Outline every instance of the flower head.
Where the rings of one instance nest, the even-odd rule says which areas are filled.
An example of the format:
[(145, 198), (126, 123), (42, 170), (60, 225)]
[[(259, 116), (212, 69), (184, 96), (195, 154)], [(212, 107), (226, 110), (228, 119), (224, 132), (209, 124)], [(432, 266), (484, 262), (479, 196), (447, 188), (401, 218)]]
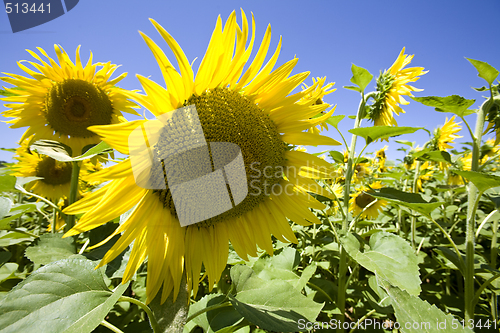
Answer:
[[(121, 111), (137, 114), (133, 109), (137, 105), (127, 99), (136, 93), (114, 86), (127, 75), (125, 73), (113, 79), (110, 78), (119, 66), (109, 63), (98, 63), (92, 64), (92, 53), (87, 64), (83, 66), (80, 59), (79, 46), (76, 51), (76, 60), (74, 64), (61, 46), (55, 44), (55, 50), (59, 64), (47, 55), (43, 49), (38, 48), (39, 52), (48, 59), (49, 63), (43, 60), (35, 51), (27, 50), (37, 61), (19, 61), (18, 66), (32, 77), (4, 73), (9, 76), (0, 78), (1, 80), (14, 86), (5, 90), (13, 95), (0, 99), (9, 103), (5, 105), (9, 110), (3, 112), (4, 117), (13, 118), (10, 122), (12, 128), (28, 127), (20, 142), (29, 137), (34, 141), (41, 139), (48, 139), (61, 142), (72, 148), (73, 156), (82, 155), (82, 150), (85, 146), (100, 143), (99, 137), (88, 129), (89, 126), (113, 124), (125, 121)], [(25, 62), (34, 67), (35, 71), (24, 64)]]
[[(313, 83), (317, 87), (309, 93), (299, 102), (311, 103), (311, 99), (313, 101), (313, 105), (320, 105), (324, 103), (323, 97), (337, 90), (333, 87), (335, 83), (331, 83), (325, 84), (326, 77), (321, 78), (317, 78), (313, 78)], [(323, 130), (328, 130), (328, 125), (325, 121), (314, 127), (309, 128), (308, 131), (313, 133), (318, 134)], [(310, 88), (307, 84), (303, 83), (302, 86), (303, 91)], [(322, 116), (322, 114), (328, 111), (324, 110), (313, 117), (314, 118)]]
[(463, 137), (456, 134), (460, 131), (462, 127), (454, 121), (455, 119), (455, 115), (449, 119), (449, 121), (447, 117), (445, 123), (442, 127), (437, 129), (435, 133), (435, 137), (436, 145), (438, 150), (444, 151), (453, 147), (449, 144), (454, 143), (455, 139)]
[(406, 105), (410, 103), (404, 99), (403, 96), (413, 96), (411, 91), (423, 91), (421, 90), (407, 84), (416, 81), (424, 74), (428, 72), (422, 67), (403, 68), (413, 60), (413, 55), (409, 56), (404, 54), (405, 48), (403, 48), (398, 57), (392, 66), (377, 78), (377, 88), (378, 94), (375, 102), (368, 110), (367, 117), (373, 121), (375, 126), (398, 126), (393, 114), (398, 115), (405, 112), (399, 105)]
[(355, 216), (361, 214), (361, 217), (371, 219), (377, 218), (381, 210), (387, 203), (383, 200), (379, 200), (375, 198), (366, 192), (372, 189), (379, 189), (383, 187), (381, 182), (376, 182), (367, 187), (363, 187), (359, 189), (356, 193), (352, 194), (349, 203), (349, 209), (353, 214)]
[[(153, 24), (172, 50), (177, 60), (179, 71), (175, 69), (163, 51), (147, 35), (141, 34), (160, 65), (166, 84), (165, 88), (145, 77), (138, 76), (146, 94), (138, 101), (158, 118), (105, 126), (91, 126), (91, 130), (116, 150), (131, 157), (118, 164), (94, 173), (92, 178), (112, 181), (64, 211), (70, 214), (86, 213), (66, 236), (73, 235), (95, 228), (133, 208), (131, 214), (110, 237), (124, 233), (104, 257), (100, 265), (110, 262), (133, 242), (132, 252), (123, 280), (129, 280), (142, 262), (148, 257), (147, 302), (151, 301), (162, 287), (161, 302), (172, 293), (177, 297), (183, 272), (187, 275), (188, 287), (196, 294), (203, 264), (211, 288), (226, 267), (229, 240), (240, 257), (257, 256), (257, 247), (273, 253), (271, 235), (284, 242), (297, 242), (286, 218), (302, 225), (320, 222), (309, 208), (325, 209), (324, 205), (312, 197), (308, 192), (330, 196), (314, 179), (328, 178), (334, 170), (328, 162), (305, 152), (293, 150), (293, 145), (312, 143), (334, 145), (334, 139), (303, 131), (319, 124), (332, 115), (333, 110), (317, 118), (310, 118), (329, 108), (328, 104), (315, 105), (312, 92), (318, 87), (318, 83), (301, 92), (290, 93), (306, 79), (308, 73), (290, 74), (298, 60), (292, 59), (273, 71), (282, 42), (262, 69), (271, 37), (270, 26), (253, 62), (243, 71), (252, 51), (255, 36), (253, 30), (247, 47), (249, 31), (247, 19), (242, 10), (242, 26), (237, 25), (234, 11), (223, 26), (219, 16), (208, 48), (195, 76), (188, 60), (175, 39), (153, 19)], [(177, 189), (192, 181), (197, 184), (194, 195), (214, 204), (199, 207), (196, 201), (183, 205), (177, 202)], [(181, 225), (184, 215), (196, 215), (209, 209), (217, 212), (192, 223)], [(179, 158), (170, 158), (170, 147), (177, 148), (191, 143), (197, 144)], [(134, 155), (135, 134), (148, 133), (148, 143)], [(221, 160), (228, 163), (235, 160), (236, 169), (222, 167)], [(223, 190), (214, 197), (212, 188), (222, 186)], [(192, 129), (200, 129), (197, 136), (193, 142)], [(214, 182), (197, 183), (202, 176)], [(228, 160), (221, 152), (234, 152)], [(229, 210), (218, 210), (225, 201)], [(193, 159), (191, 152), (199, 154)], [(242, 166), (245, 173), (238, 173)], [(201, 170), (203, 175), (194, 175)]]
[[(73, 167), (71, 162), (60, 162), (48, 156), (39, 154), (30, 150), (28, 145), (31, 139), (27, 138), (16, 151), (14, 158), (19, 161), (11, 167), (14, 176), (21, 177), (41, 177), (25, 185), (27, 190), (50, 200), (55, 203), (58, 203), (69, 196), (72, 172)], [(79, 196), (92, 187), (84, 181), (90, 171), (96, 168), (89, 160), (84, 160), (80, 169), (80, 173)], [(93, 186), (99, 183), (93, 182)]]

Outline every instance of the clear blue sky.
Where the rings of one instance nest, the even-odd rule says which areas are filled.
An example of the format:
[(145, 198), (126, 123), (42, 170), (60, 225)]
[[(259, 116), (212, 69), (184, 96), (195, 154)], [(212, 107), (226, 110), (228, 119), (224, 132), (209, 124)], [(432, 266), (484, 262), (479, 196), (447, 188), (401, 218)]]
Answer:
[[(163, 85), (159, 68), (152, 54), (139, 34), (139, 30), (151, 36), (164, 50), (168, 48), (147, 18), (154, 18), (178, 41), (190, 61), (197, 57), (196, 68), (204, 54), (218, 15), (225, 21), (232, 11), (236, 10), (240, 21), (239, 8), (243, 8), (249, 17), (252, 11), (256, 20), (256, 38), (260, 43), (269, 22), (272, 27), (271, 49), (275, 49), (280, 35), (283, 39), (283, 46), (277, 66), (296, 56), (300, 59), (293, 73), (311, 71), (306, 83), (311, 84), (312, 77), (327, 76), (328, 81), (336, 82), (337, 91), (327, 96), (326, 101), (338, 105), (336, 114), (355, 115), (359, 100), (359, 94), (341, 87), (349, 84), (351, 63), (366, 68), (375, 75), (392, 64), (404, 45), (407, 54), (416, 54), (411, 65), (425, 67), (429, 72), (416, 83), (416, 87), (426, 89), (415, 96), (458, 94), (476, 100), (475, 108), (482, 102), (481, 95), (470, 88), (484, 85), (484, 81), (477, 77), (475, 70), (464, 57), (486, 61), (500, 70), (500, 46), (498, 42), (498, 19), (500, 12), (500, 0), (491, 0), (476, 2), (459, 0), (451, 1), (296, 1), (261, 0), (245, 1), (176, 1), (154, 0), (143, 1), (93, 0), (81, 0), (73, 10), (55, 20), (22, 32), (12, 33), (6, 12), (0, 11), (0, 72), (24, 74), (16, 65), (16, 61), (33, 59), (24, 49), (44, 48), (50, 55), (55, 57), (53, 44), (61, 44), (72, 58), (77, 46), (81, 45), (82, 62), (87, 62), (90, 49), (94, 55), (94, 61), (111, 62), (122, 65), (116, 73), (129, 72), (128, 77), (119, 83), (122, 88), (141, 89), (135, 74), (148, 76)], [(447, 115), (413, 102), (403, 108), (408, 112), (396, 118), (400, 126), (417, 126), (432, 129), (443, 124)], [(0, 123), (0, 147), (13, 148), (25, 129), (9, 129), (6, 123)], [(421, 145), (428, 140), (428, 134), (422, 130), (414, 134), (397, 138), (416, 142)], [(401, 153), (394, 151), (399, 145), (390, 140), (389, 159), (403, 158)], [(349, 130), (354, 121), (346, 118), (341, 123), (341, 131), (350, 138)], [(0, 160), (11, 161), (11, 154), (0, 150)], [(339, 141), (339, 134), (331, 130), (328, 134)], [(329, 148), (321, 146), (307, 150), (315, 152)], [(385, 144), (377, 143), (369, 151), (380, 148)], [(461, 133), (468, 141), (468, 135), (463, 129)], [(473, 125), (474, 115), (468, 118)], [(374, 89), (374, 80), (368, 88)], [(6, 110), (1, 104), (0, 111)]]

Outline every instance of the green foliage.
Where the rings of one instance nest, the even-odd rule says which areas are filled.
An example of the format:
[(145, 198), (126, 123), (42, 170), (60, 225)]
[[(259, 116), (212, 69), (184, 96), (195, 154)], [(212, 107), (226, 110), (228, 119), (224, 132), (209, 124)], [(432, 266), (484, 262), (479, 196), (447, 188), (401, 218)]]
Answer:
[(408, 134), (416, 132), (418, 130), (424, 128), (405, 127), (381, 126), (376, 126), (372, 127), (362, 127), (349, 130), (350, 133), (363, 137), (365, 140), (367, 145), (379, 139), (385, 139), (391, 137), (398, 136), (404, 134)]
[(353, 75), (350, 81), (358, 87), (350, 86), (345, 86), (344, 88), (357, 91), (360, 92), (364, 92), (364, 91), (368, 84), (372, 81), (373, 77), (373, 75), (367, 70), (361, 67), (355, 66), (357, 65), (352, 64), (351, 69)]
[[(428, 303), (386, 282), (381, 282), (390, 297), (393, 305), (398, 322), (404, 325), (403, 332), (417, 333), (424, 332), (473, 332), (469, 328), (463, 327), (459, 321), (449, 314), (445, 314), (435, 306)], [(411, 325), (406, 326), (407, 323)]]
[(85, 153), (81, 155), (76, 157), (72, 157), (72, 149), (68, 146), (56, 141), (50, 140), (38, 140), (30, 146), (30, 149), (39, 153), (50, 157), (58, 161), (65, 162), (81, 161), (87, 159), (89, 159), (100, 154), (109, 152), (111, 147), (107, 144), (105, 142), (101, 142), (93, 147), (88, 149)]
[(97, 327), (127, 287), (126, 283), (119, 287), (114, 293), (110, 291), (104, 282), (101, 270), (94, 270), (95, 262), (79, 259), (65, 259), (45, 266), (34, 272), (25, 280), (8, 293), (0, 303), (2, 310), (0, 317), (0, 331), (5, 332), (32, 332), (36, 331), (49, 332), (90, 332)]
[(476, 69), (478, 72), (478, 76), (486, 80), (490, 86), (494, 81), (498, 77), (499, 71), (487, 63), (482, 61), (466, 58)]
[(236, 310), (249, 321), (264, 329), (272, 331), (286, 330), (287, 331), (297, 331), (297, 323), (300, 319), (310, 321), (314, 321), (323, 306), (309, 299), (296, 290), (292, 285), (285, 281), (277, 279), (265, 280), (259, 278), (251, 268), (241, 265), (237, 265), (231, 269), (231, 277), (236, 289), (236, 297), (228, 296)]
[(52, 262), (70, 257), (74, 254), (76, 254), (76, 250), (73, 238), (65, 238), (63, 239), (61, 234), (45, 234), (40, 236), (32, 245), (25, 250), (25, 256), (36, 264), (46, 265)]
[(427, 106), (434, 107), (436, 111), (441, 112), (446, 112), (454, 114), (460, 117), (464, 117), (471, 114), (475, 113), (475, 111), (467, 109), (474, 104), (475, 100), (469, 100), (457, 95), (450, 95), (452, 96), (442, 97), (433, 96), (423, 97), (412, 97), (412, 99), (423, 104)]
[(370, 238), (369, 242), (370, 250), (360, 251), (360, 242), (353, 234), (349, 233), (341, 237), (341, 241), (346, 250), (355, 261), (366, 269), (374, 273), (376, 277), (386, 280), (413, 295), (419, 295), (421, 290), (420, 286), (419, 271), (417, 259), (410, 245), (403, 239), (395, 235), (384, 232), (376, 232)]

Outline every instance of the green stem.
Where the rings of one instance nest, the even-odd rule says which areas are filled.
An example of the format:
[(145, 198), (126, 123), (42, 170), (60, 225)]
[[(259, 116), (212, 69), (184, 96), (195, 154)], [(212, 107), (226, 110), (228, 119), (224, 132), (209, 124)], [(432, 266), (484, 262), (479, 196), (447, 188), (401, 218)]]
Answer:
[(155, 318), (157, 319), (158, 329), (153, 333), (182, 333), (184, 326), (187, 321), (189, 306), (189, 295), (187, 289), (186, 277), (183, 275), (179, 292), (175, 301), (173, 298), (173, 291), (169, 296), (162, 304), (161, 299), (162, 290), (159, 291), (156, 296), (149, 305)]
[(124, 333), (124, 332), (115, 326), (108, 322), (104, 320), (100, 323), (100, 324), (105, 327), (116, 333)]
[[(340, 251), (338, 278), (338, 285), (337, 306), (340, 311), (337, 319), (341, 322), (337, 331), (339, 332), (343, 332), (343, 328), (346, 297), (345, 293), (347, 288), (346, 284), (347, 262), (347, 254), (344, 248), (339, 243)], [(357, 139), (357, 135), (352, 135), (351, 143), (346, 171), (344, 191), (344, 215), (345, 217), (342, 224), (342, 229), (343, 233), (347, 233), (349, 226), (349, 201), (351, 181), (353, 173), (353, 163)], [(377, 92), (372, 92), (366, 95), (362, 94), (362, 97), (355, 120), (354, 129), (360, 127), (361, 121), (364, 116), (366, 102), (369, 98), (374, 96)]]
[[(80, 164), (78, 161), (73, 161), (72, 164), (72, 171), (70, 188), (70, 192), (68, 200), (69, 205), (73, 204), (76, 200), (78, 192), (78, 191)], [(67, 215), (66, 217), (66, 221), (65, 232), (69, 231), (74, 225), (75, 223), (75, 215)]]
[(147, 315), (154, 332), (160, 332), (160, 329), (155, 317), (153, 313), (149, 307), (147, 305), (140, 301), (136, 299), (129, 297), (125, 296), (121, 296), (118, 301), (119, 302), (129, 302), (137, 305), (146, 312)]
[(55, 228), (56, 230), (57, 213), (54, 207), (53, 210), (53, 217), (51, 223), (51, 233), (55, 233), (56, 232)]
[(376, 312), (376, 309), (374, 309), (370, 311), (358, 320), (355, 325), (350, 331), (349, 333), (353, 333), (359, 325), (361, 323), (366, 319), (372, 314)]
[[(412, 211), (411, 226), (411, 242), (413, 250), (416, 250), (415, 242), (416, 228), (416, 221), (417, 219), (414, 211)], [(419, 175), (420, 165), (420, 161), (417, 161), (416, 166), (413, 183), (412, 189), (413, 193), (417, 193), (418, 188), (417, 187)]]
[(226, 302), (210, 306), (207, 307), (193, 314), (186, 319), (186, 322), (188, 322), (202, 314), (207, 312), (221, 308), (232, 306), (231, 302), (228, 301)]
[[(474, 296), (474, 258), (475, 236), (476, 210), (476, 202), (478, 198), (478, 188), (471, 182), (469, 182), (468, 189), (468, 204), (466, 226), (466, 263), (464, 281), (464, 294), (465, 321), (474, 320), (474, 306), (473, 302)], [(487, 108), (489, 108), (491, 98), (480, 106), (477, 116), (475, 132), (473, 138), (473, 143), (471, 167), (471, 171), (478, 171), (479, 163), (480, 148)]]
[[(496, 269), (496, 263), (498, 250), (497, 248), (498, 226), (499, 220), (495, 219), (493, 223), (492, 232), (492, 237), (490, 249), (491, 249), (490, 258), (490, 266)], [(493, 319), (496, 321), (498, 316), (497, 305), (497, 294), (492, 292), (491, 297), (491, 310)], [(498, 289), (498, 281), (495, 281), (494, 287)]]
[(26, 195), (34, 197), (42, 201), (43, 201), (56, 210), (57, 212), (62, 213), (58, 206), (53, 203), (45, 198), (30, 192), (26, 191), (24, 188), (20, 187), (15, 187), (19, 190)]

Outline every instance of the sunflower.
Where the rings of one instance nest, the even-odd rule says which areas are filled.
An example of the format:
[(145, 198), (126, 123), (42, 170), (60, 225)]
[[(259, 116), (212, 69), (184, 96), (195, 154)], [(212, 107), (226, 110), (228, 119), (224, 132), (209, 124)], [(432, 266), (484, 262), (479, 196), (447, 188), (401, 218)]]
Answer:
[[(14, 176), (21, 177), (41, 177), (25, 185), (26, 189), (31, 192), (46, 198), (55, 203), (59, 203), (69, 196), (70, 190), (71, 178), (73, 167), (71, 162), (60, 162), (48, 156), (42, 155), (30, 150), (28, 144), (31, 140), (29, 138), (22, 142), (20, 147), (16, 151), (14, 157), (18, 162), (11, 167)], [(88, 160), (83, 160), (80, 170), (80, 175), (81, 179), (85, 179), (89, 173), (89, 170), (94, 170), (96, 167)], [(81, 196), (84, 190), (87, 189), (87, 184), (81, 181), (79, 188), (79, 196)], [(96, 185), (97, 181), (92, 183)]]
[[(313, 104), (314, 105), (319, 105), (324, 103), (323, 97), (337, 90), (333, 87), (335, 83), (329, 83), (325, 85), (326, 77), (321, 78), (317, 78), (313, 78), (313, 83), (317, 87), (312, 91), (299, 102), (299, 104), (303, 102), (306, 103), (311, 103), (311, 99)], [(328, 130), (328, 125), (325, 121), (316, 126), (310, 128), (307, 130), (313, 133), (318, 134), (323, 130)], [(302, 88), (303, 90), (307, 90), (310, 88), (307, 84), (303, 83)], [(319, 117), (323, 114), (319, 114), (313, 117)], [(323, 113), (327, 112), (325, 110)]]
[[(98, 63), (92, 64), (92, 52), (85, 68), (80, 61), (79, 46), (76, 51), (75, 65), (60, 45), (54, 45), (59, 64), (47, 55), (43, 49), (38, 48), (39, 52), (49, 60), (50, 64), (46, 62), (35, 52), (27, 50), (38, 62), (30, 61), (18, 61), (18, 66), (33, 78), (13, 74), (3, 73), (10, 76), (0, 78), (1, 80), (15, 87), (4, 89), (14, 95), (0, 99), (9, 103), (5, 105), (9, 110), (3, 112), (3, 117), (14, 118), (6, 123), (12, 124), (11, 128), (29, 127), (20, 140), (20, 142), (31, 136), (33, 141), (40, 139), (49, 139), (61, 142), (71, 147), (73, 156), (82, 155), (82, 149), (86, 146), (99, 143), (100, 139), (96, 134), (88, 130), (88, 126), (112, 124), (125, 121), (121, 111), (138, 115), (133, 109), (137, 105), (127, 99), (136, 93), (114, 86), (121, 80), (126, 77), (126, 72), (113, 79), (110, 79), (118, 66), (110, 63)], [(25, 62), (34, 67), (38, 72), (24, 65)]]
[(454, 121), (456, 116), (452, 116), (449, 121), (447, 117), (445, 123), (441, 128), (436, 129), (435, 136), (436, 145), (439, 150), (444, 151), (448, 149), (453, 148), (449, 143), (454, 143), (454, 140), (463, 137), (456, 134), (460, 131), (462, 127)]
[[(123, 278), (124, 282), (130, 279), (143, 261), (148, 257), (147, 302), (151, 301), (162, 287), (161, 303), (171, 294), (177, 298), (183, 271), (187, 278), (188, 288), (196, 294), (203, 263), (210, 288), (219, 280), (227, 262), (229, 240), (239, 256), (245, 259), (257, 255), (257, 246), (273, 254), (271, 235), (284, 242), (297, 242), (286, 218), (302, 225), (320, 222), (309, 208), (324, 209), (324, 205), (313, 198), (308, 192), (324, 193), (315, 179), (328, 178), (334, 170), (328, 162), (305, 152), (293, 150), (291, 145), (310, 144), (339, 144), (334, 139), (303, 131), (319, 124), (332, 115), (332, 110), (318, 118), (310, 119), (328, 108), (328, 104), (315, 105), (303, 98), (319, 87), (317, 83), (305, 90), (294, 94), (289, 93), (306, 79), (308, 72), (289, 76), (298, 59), (292, 59), (273, 71), (281, 46), (281, 40), (274, 54), (261, 70), (272, 37), (269, 26), (254, 60), (244, 72), (244, 67), (251, 54), (255, 36), (254, 29), (248, 45), (249, 28), (246, 16), (242, 10), (242, 27), (237, 24), (234, 11), (223, 26), (219, 16), (206, 52), (195, 77), (189, 61), (175, 39), (155, 21), (151, 21), (175, 55), (179, 71), (175, 69), (163, 51), (147, 35), (141, 34), (160, 65), (167, 89), (145, 77), (138, 76), (146, 94), (139, 101), (158, 118), (105, 126), (91, 126), (91, 130), (116, 150), (131, 157), (119, 163), (95, 173), (90, 177), (113, 181), (65, 210), (69, 214), (85, 213), (75, 227), (65, 235), (70, 236), (95, 228), (133, 208), (129, 216), (108, 239), (123, 232), (121, 237), (102, 259), (100, 266), (107, 264), (133, 242), (132, 252)], [(199, 207), (195, 204), (177, 205), (174, 190), (179, 188), (177, 181), (194, 181), (194, 169), (208, 167), (203, 177), (215, 177), (219, 157), (218, 143), (223, 143), (246, 172), (236, 177), (224, 167), (226, 177), (222, 184), (228, 188), (215, 203), (206, 183), (195, 187), (196, 195), (208, 197), (214, 205)], [(184, 214), (197, 214), (203, 209), (219, 209), (228, 194), (229, 210), (183, 226)], [(169, 148), (187, 147), (195, 141), (196, 145), (179, 159), (168, 159)], [(143, 150), (133, 146), (144, 133), (149, 133)], [(192, 160), (192, 151), (203, 157)]]
[(422, 191), (423, 191), (423, 187), (422, 184), (427, 181), (431, 180), (433, 177), (434, 171), (431, 164), (427, 161), (420, 165), (420, 169), (419, 174), (417, 180), (417, 192)]
[(378, 164), (377, 168), (379, 172), (386, 172), (387, 170), (387, 168), (385, 166), (386, 159), (386, 155), (385, 151), (389, 148), (388, 147), (386, 144), (384, 147), (379, 150), (376, 151), (375, 158), (378, 162)]
[(381, 210), (387, 203), (383, 200), (379, 200), (375, 198), (366, 192), (371, 189), (379, 189), (383, 187), (381, 182), (374, 182), (368, 187), (363, 186), (356, 193), (352, 194), (349, 203), (349, 210), (352, 214), (356, 216), (360, 214), (362, 218), (373, 219), (377, 218)]
[[(339, 206), (339, 201), (337, 200), (341, 200), (343, 197), (343, 193), (344, 189), (343, 186), (337, 183), (333, 183), (328, 185), (331, 193), (335, 196), (335, 200), (332, 200), (332, 206), (325, 212), (329, 215), (335, 215), (338, 211), (340, 207)], [(330, 181), (327, 182), (330, 183)]]
[(422, 89), (418, 89), (407, 84), (416, 81), (423, 75), (428, 72), (422, 67), (403, 68), (411, 62), (414, 55), (409, 56), (404, 54), (405, 49), (404, 46), (398, 57), (392, 66), (381, 74), (377, 80), (377, 90), (378, 92), (375, 103), (367, 110), (367, 117), (374, 122), (374, 126), (398, 126), (393, 114), (398, 115), (405, 112), (399, 105), (406, 105), (410, 103), (401, 96), (413, 96), (411, 91), (422, 91)]

